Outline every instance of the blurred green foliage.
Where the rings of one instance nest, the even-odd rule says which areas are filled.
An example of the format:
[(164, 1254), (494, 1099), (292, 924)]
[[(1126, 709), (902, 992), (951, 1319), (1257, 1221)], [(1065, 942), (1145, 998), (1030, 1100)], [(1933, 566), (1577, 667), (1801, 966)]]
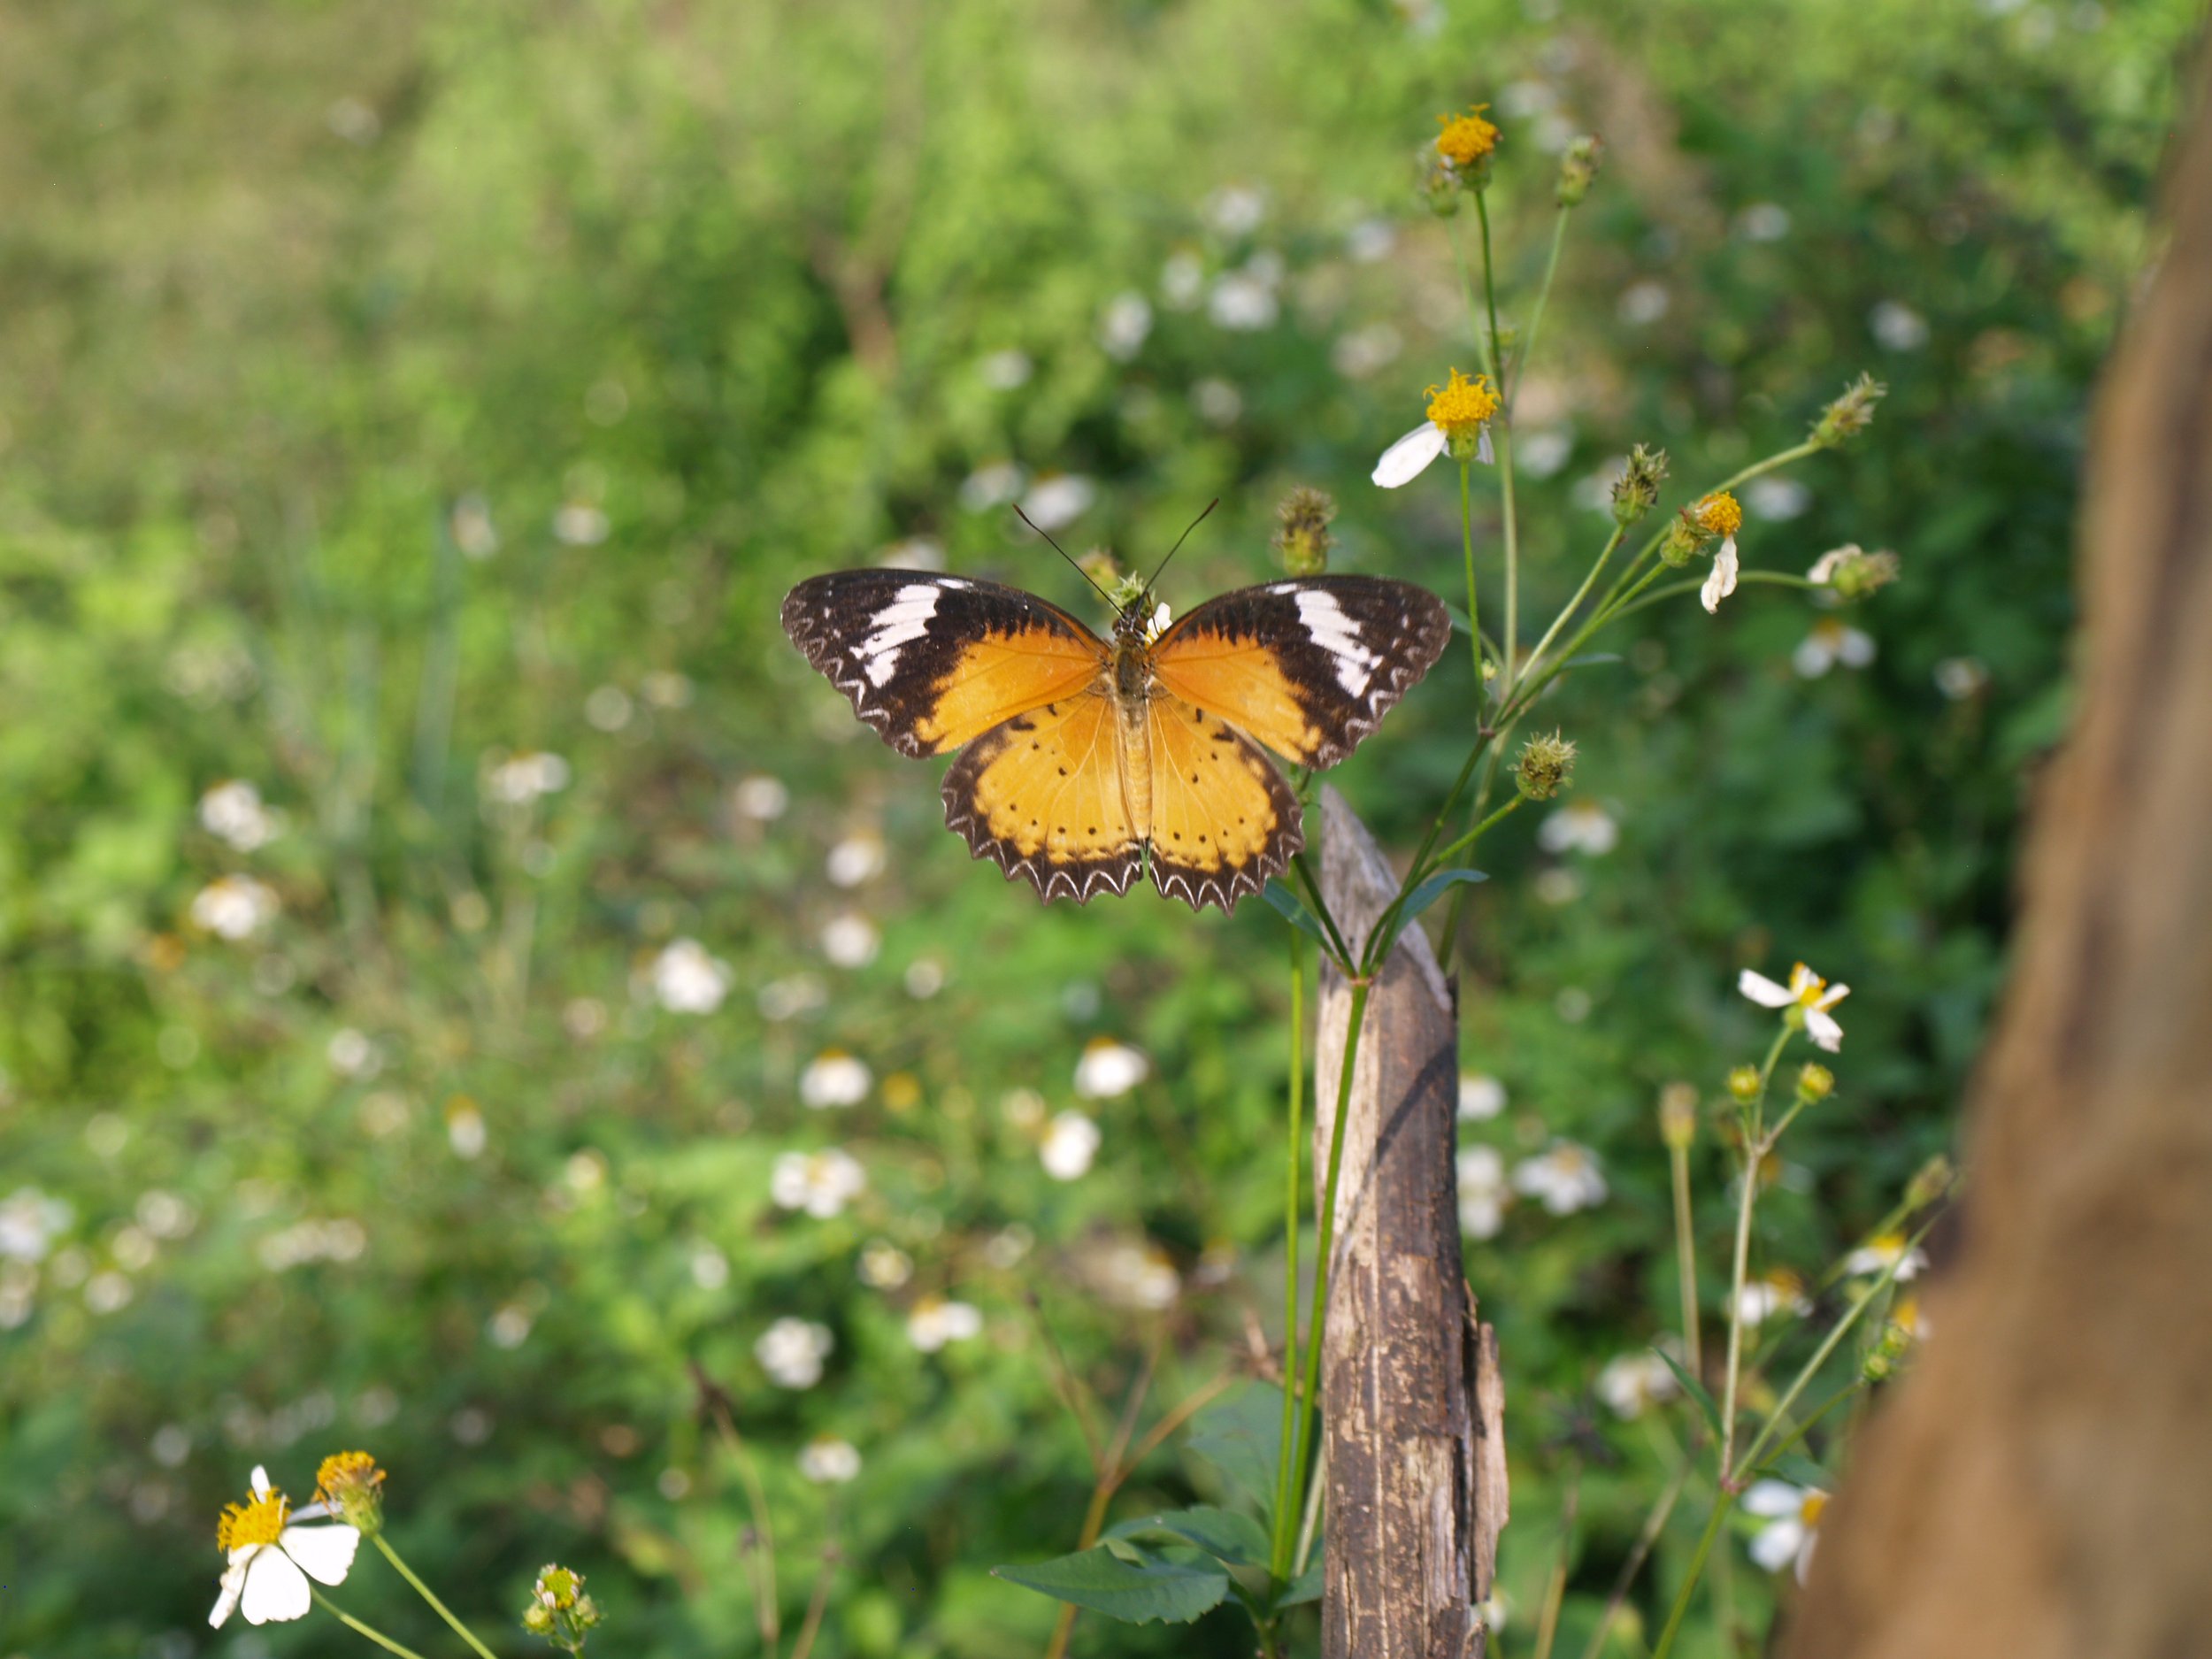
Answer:
[[(1265, 573), (1272, 503), (1294, 481), (1338, 494), (1339, 564), (1458, 589), (1456, 503), (1436, 478), (1386, 497), (1364, 472), (1471, 343), (1448, 241), (1410, 190), (1436, 112), (1488, 99), (1505, 132), (1494, 193), (1509, 319), (1540, 272), (1557, 145), (1586, 127), (1607, 138), (1519, 406), (1529, 617), (1548, 617), (1604, 536), (1601, 485), (1632, 441), (1670, 449), (1678, 495), (1789, 442), (1861, 368), (1893, 388), (1873, 434), (1747, 500), (1746, 565), (1797, 570), (1844, 540), (1898, 549), (1905, 580), (1847, 618), (1878, 643), (1870, 666), (1793, 672), (1816, 611), (1778, 589), (1644, 613), (1544, 710), (1583, 748), (1576, 790), (1618, 826), (1609, 852), (1546, 851), (1532, 811), (1493, 836), (1463, 926), (1467, 1064), (1503, 1080), (1506, 1111), (1466, 1131), (1514, 1159), (1563, 1134), (1597, 1149), (1611, 1197), (1565, 1218), (1524, 1201), (1468, 1263), (1507, 1356), (1517, 1487), (1502, 1582), (1525, 1619), (1551, 1565), (1562, 1432), (1588, 1464), (1563, 1640), (1580, 1642), (1659, 1481), (1662, 1430), (1592, 1411), (1590, 1378), (1674, 1322), (1659, 1086), (1686, 1078), (1710, 1096), (1763, 1029), (1733, 974), (1801, 957), (1852, 985), (1839, 1093), (1794, 1137), (1757, 1260), (1816, 1275), (1942, 1146), (1995, 989), (2025, 784), (2064, 722), (2070, 525), (2090, 383), (2150, 245), (2145, 213), (2193, 6), (1654, 0), (1649, 4), (119, 4), (20, 6), (0, 24), (0, 1653), (129, 1656), (323, 1650), (326, 1624), (207, 1632), (216, 1509), (259, 1460), (301, 1497), (325, 1451), (366, 1444), (390, 1467), (394, 1538), (501, 1647), (541, 1561), (583, 1568), (626, 1651), (751, 1652), (746, 1503), (691, 1370), (728, 1390), (773, 1502), (787, 1630), (801, 1611), (833, 1500), (846, 1552), (820, 1653), (981, 1658), (1039, 1651), (1054, 1609), (987, 1569), (1071, 1548), (1089, 1476), (1026, 1299), (1112, 1401), (1164, 1339), (1156, 1411), (1248, 1356), (1247, 1318), (1279, 1325), (1286, 929), (1263, 906), (1196, 919), (1149, 896), (1044, 911), (941, 832), (933, 773), (875, 745), (780, 639), (775, 606), (794, 579), (927, 538), (949, 565), (1079, 603), (1074, 576), (1016, 530), (1003, 498), (1057, 472), (1095, 489), (1067, 534), (1155, 557), (1210, 496), (1224, 498), (1168, 583), (1176, 607)], [(1456, 653), (1339, 780), (1388, 835), (1416, 834), (1464, 752), (1467, 665)], [(1037, 1156), (1087, 1038), (1143, 1049), (1152, 1079), (1087, 1109), (1103, 1133), (1089, 1173), (1056, 1181)], [(776, 1155), (836, 1145), (864, 1166), (866, 1193), (826, 1219), (772, 1201)], [(656, 1000), (653, 966), (680, 936), (728, 966), (727, 1000), (688, 1015)], [(1230, 1615), (1188, 1632), (1080, 1624), (1076, 1652), (1242, 1652)], [(818, 1386), (774, 1386), (754, 1345), (786, 1315), (833, 1333)], [(255, 784), (282, 833), (248, 851), (203, 826), (198, 803), (227, 778)], [(339, 1597), (411, 1643), (452, 1644), (374, 1562)], [(265, 883), (277, 913), (236, 941), (208, 930), (207, 884), (234, 872)], [(833, 1044), (872, 1068), (861, 1105), (807, 1110), (798, 1075)], [(1120, 1499), (1133, 1516), (1218, 1490), (1173, 1446)], [(982, 1334), (922, 1353), (906, 1322), (925, 1294), (979, 1307)], [(821, 1432), (861, 1448), (859, 1479), (833, 1493), (800, 1479), (796, 1450)], [(566, 763), (563, 787), (503, 804), (506, 760), (546, 750)], [(1720, 1260), (1724, 1159), (1711, 1133), (1698, 1147), (1702, 1231)], [(856, 1277), (868, 1240), (912, 1260), (895, 1290)], [(1757, 1629), (1765, 1577), (1740, 1564), (1734, 1594)]]

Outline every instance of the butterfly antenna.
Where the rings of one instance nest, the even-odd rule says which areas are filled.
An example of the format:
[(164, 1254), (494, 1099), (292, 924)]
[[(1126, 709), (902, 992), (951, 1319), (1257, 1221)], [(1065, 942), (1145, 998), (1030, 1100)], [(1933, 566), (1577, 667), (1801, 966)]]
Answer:
[(1216, 497), (1192, 522), (1168, 553), (1146, 583), (1144, 593), (1148, 600), (1160, 576), (1189, 536), (1219, 503), (1219, 498)]
[(1113, 603), (1111, 596), (1105, 588), (1046, 531), (1037, 524), (1017, 504), (1014, 510), (1022, 521), (1044, 539), (1110, 606)]

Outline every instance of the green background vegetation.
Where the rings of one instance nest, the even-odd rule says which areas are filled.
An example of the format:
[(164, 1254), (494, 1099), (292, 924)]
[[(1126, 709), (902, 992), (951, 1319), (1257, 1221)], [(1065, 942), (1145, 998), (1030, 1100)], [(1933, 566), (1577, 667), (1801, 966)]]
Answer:
[[(960, 486), (995, 461), (1095, 480), (1070, 538), (1156, 556), (1208, 498), (1224, 499), (1167, 582), (1175, 606), (1269, 573), (1272, 503), (1297, 481), (1338, 494), (1339, 565), (1458, 588), (1456, 503), (1446, 472), (1386, 496), (1364, 474), (1449, 365), (1476, 366), (1446, 232), (1412, 197), (1413, 157), (1443, 110), (1498, 104), (1500, 269), (1517, 317), (1541, 266), (1559, 122), (1606, 136), (1607, 171), (1576, 222), (1521, 417), (1556, 466), (1523, 478), (1530, 617), (1569, 593), (1607, 528), (1586, 483), (1640, 439), (1672, 453), (1679, 500), (1802, 429), (1862, 368), (1893, 388), (1873, 434), (1801, 469), (1802, 511), (1747, 525), (1746, 565), (1800, 571), (1840, 541), (1898, 550), (1905, 580), (1848, 617), (1879, 643), (1871, 666), (1805, 680), (1790, 660), (1818, 612), (1780, 589), (1644, 613), (1547, 705), (1621, 834), (1607, 856), (1544, 853), (1525, 811), (1489, 841), (1463, 939), (1466, 1064), (1504, 1080), (1509, 1107), (1467, 1133), (1517, 1157), (1565, 1134), (1598, 1150), (1612, 1196), (1564, 1219), (1524, 1202), (1468, 1269), (1503, 1339), (1517, 1488), (1503, 1570), (1523, 1652), (1553, 1548), (1563, 1443), (1590, 1463), (1565, 1639), (1578, 1644), (1661, 1478), (1663, 1439), (1587, 1403), (1594, 1370), (1673, 1323), (1660, 1086), (1717, 1083), (1765, 1029), (1732, 980), (1802, 957), (1851, 985), (1839, 1096), (1796, 1133), (1756, 1259), (1816, 1276), (1942, 1147), (1998, 986), (2016, 829), (2037, 759), (2063, 728), (2070, 525), (2093, 376), (2151, 245), (2144, 219), (2193, 7), (1678, 0), (1623, 5), (1159, 4), (142, 4), (15, 5), (0, 25), (0, 1197), (30, 1187), (70, 1206), (0, 1350), (0, 1653), (128, 1656), (327, 1651), (328, 1623), (208, 1632), (215, 1510), (260, 1460), (297, 1494), (325, 1451), (366, 1444), (391, 1468), (395, 1538), (465, 1616), (505, 1633), (541, 1562), (580, 1567), (613, 1619), (604, 1646), (664, 1655), (751, 1651), (739, 1482), (697, 1417), (694, 1363), (729, 1390), (769, 1482), (792, 1618), (825, 1522), (792, 1457), (818, 1432), (852, 1440), (866, 1466), (840, 1500), (847, 1558), (819, 1652), (985, 1659), (1039, 1651), (1053, 1608), (987, 1569), (1071, 1548), (1089, 1477), (1024, 1301), (1036, 1296), (1081, 1371), (1113, 1393), (1164, 1327), (1164, 1402), (1241, 1361), (1248, 1316), (1279, 1320), (1286, 929), (1263, 905), (1197, 919), (1148, 895), (1042, 911), (941, 830), (934, 772), (872, 742), (782, 641), (775, 607), (793, 580), (926, 534), (949, 562), (1081, 606), (1074, 576)], [(1468, 666), (1457, 651), (1339, 779), (1388, 837), (1415, 835), (1464, 752)], [(1094, 1109), (1104, 1142), (1082, 1180), (1048, 1180), (1010, 1090), (1066, 1108), (1081, 1045), (1102, 1033), (1147, 1050), (1154, 1079)], [(1207, 280), (1278, 256), (1273, 325), (1237, 331), (1165, 302), (1163, 267), (1187, 254)], [(868, 1194), (827, 1221), (771, 1205), (773, 1155), (834, 1143), (866, 1164)], [(658, 1010), (637, 976), (680, 934), (732, 965), (732, 995), (710, 1017)], [(194, 894), (234, 869), (271, 884), (282, 915), (244, 945), (191, 927)], [(574, 775), (527, 823), (485, 806), (483, 770), (506, 749), (554, 750)], [(838, 1345), (817, 1388), (771, 1386), (752, 1344), (784, 1314), (823, 1320)], [(244, 856), (198, 827), (200, 794), (231, 776), (257, 784), (288, 830)], [(1097, 1277), (1118, 1242), (1166, 1250), (1186, 1289), (1168, 1313), (1117, 1306)], [(1244, 1652), (1233, 1613), (1187, 1632), (1081, 1624), (1076, 1652)], [(843, 1114), (802, 1109), (796, 1071), (831, 1043), (866, 1058), (879, 1088)], [(454, 1647), (379, 1563), (340, 1599), (428, 1652)], [(902, 1310), (926, 1290), (982, 1308), (985, 1335), (926, 1356), (906, 1340)], [(1215, 1490), (1173, 1447), (1148, 1463), (1118, 1517)], [(856, 828), (881, 831), (889, 867), (852, 894), (824, 879), (826, 850)], [(272, 1235), (350, 1220), (359, 1250), (273, 1269)], [(855, 907), (882, 932), (872, 964), (826, 964), (820, 926)], [(1100, 345), (1101, 311), (1125, 290), (1148, 298), (1151, 330), (1125, 362)], [(890, 1296), (855, 1277), (867, 1239), (908, 1250), (916, 1280)], [(1724, 1234), (1723, 1148), (1697, 1148), (1709, 1263)], [(465, 557), (448, 529), (459, 498), (487, 503), (499, 547)], [(743, 819), (732, 792), (757, 773), (788, 786), (785, 817)], [(374, 1040), (379, 1075), (342, 1076), (326, 1049), (346, 1027)], [(564, 503), (604, 512), (603, 541), (557, 538)], [(1210, 198), (1260, 191), (1256, 227), (1223, 229)], [(1770, 1591), (1739, 1558), (1735, 1592), (1756, 1629)], [(472, 1159), (447, 1133), (465, 1099), (488, 1128)], [(798, 975), (824, 994), (786, 1018), (762, 1011)], [(1965, 657), (1986, 683), (1947, 696), (1936, 664)], [(1032, 373), (997, 388), (980, 365), (1014, 349)], [(609, 685), (630, 704), (615, 730), (584, 713)], [(918, 956), (946, 969), (933, 999), (904, 988)], [(85, 1286), (114, 1273), (127, 1302), (96, 1312)]]

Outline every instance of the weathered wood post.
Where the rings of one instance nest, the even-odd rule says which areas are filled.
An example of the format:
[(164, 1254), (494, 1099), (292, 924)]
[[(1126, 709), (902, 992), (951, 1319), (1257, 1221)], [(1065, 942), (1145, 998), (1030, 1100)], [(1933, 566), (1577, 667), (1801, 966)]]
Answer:
[[(1455, 1169), (1457, 1078), (1455, 997), (1420, 929), (1409, 926), (1394, 947), (1370, 992), (1348, 1105), (1322, 1369), (1325, 1472), (1323, 1651), (1327, 1659), (1479, 1659), (1486, 1647), (1477, 1609), (1490, 1594), (1498, 1532), (1507, 1518), (1502, 1404), (1494, 1330), (1481, 1323), (1463, 1275)], [(1356, 953), (1398, 886), (1374, 840), (1335, 790), (1320, 792), (1321, 893)], [(1352, 987), (1325, 962), (1320, 983), (1315, 1112), (1317, 1202), (1326, 1172)]]

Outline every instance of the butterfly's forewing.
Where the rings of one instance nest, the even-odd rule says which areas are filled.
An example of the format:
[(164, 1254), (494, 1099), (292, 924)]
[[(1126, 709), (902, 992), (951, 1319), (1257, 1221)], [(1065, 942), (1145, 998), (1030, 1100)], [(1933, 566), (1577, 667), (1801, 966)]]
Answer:
[(1449, 615), (1433, 595), (1413, 584), (1381, 578), (1340, 575), (1279, 581), (1230, 592), (1194, 610), (1171, 626), (1154, 649), (1154, 671), (1169, 692), (1219, 716), (1278, 753), (1310, 767), (1329, 767), (1346, 757), (1440, 656), (1450, 636)]
[(1212, 902), (1228, 910), (1283, 869), (1303, 845), (1299, 802), (1271, 760), (1223, 720), (1173, 696), (1154, 696), (1148, 708), (1150, 760), (1150, 840), (1153, 878), (1164, 895), (1181, 898), (1195, 910)]
[(1085, 902), (1100, 889), (1123, 894), (1139, 872), (1142, 847), (1123, 787), (1116, 703), (1110, 696), (1079, 694), (1014, 717), (974, 741), (949, 769), (941, 791), (949, 826), (966, 840), (975, 857), (993, 859), (1009, 874), (1028, 879), (1047, 901), (1063, 895)]
[(1078, 691), (1095, 680), (1108, 658), (1105, 646), (1079, 622), (1044, 601), (1009, 587), (964, 578), (878, 568), (829, 573), (798, 584), (783, 603), (782, 625), (808, 661), (848, 696), (857, 716), (902, 754), (918, 757), (948, 752), (1018, 715)]

